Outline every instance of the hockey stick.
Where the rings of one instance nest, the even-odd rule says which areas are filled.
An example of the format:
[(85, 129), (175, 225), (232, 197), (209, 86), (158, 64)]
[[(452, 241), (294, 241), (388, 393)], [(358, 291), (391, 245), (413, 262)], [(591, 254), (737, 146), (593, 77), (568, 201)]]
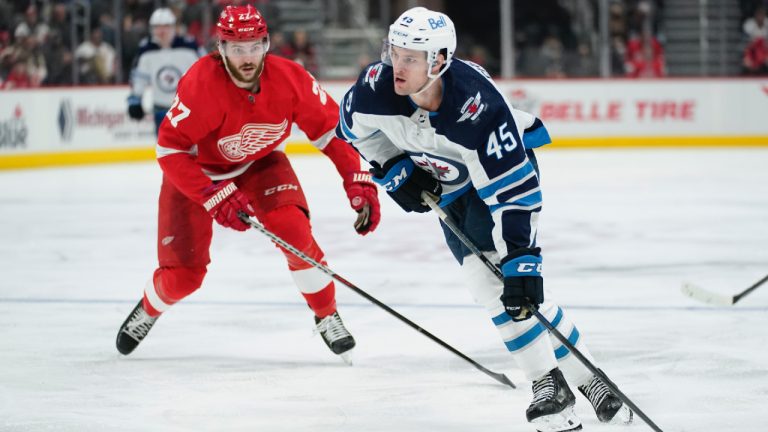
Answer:
[(274, 242), (289, 251), (302, 260), (306, 262), (352, 290), (369, 301), (383, 309), (417, 331), (443, 347), (466, 361), (476, 368), (500, 383), (511, 387), (516, 388), (514, 384), (506, 375), (494, 372), (488, 369), (423, 328), (347, 280), (336, 273), (324, 264), (318, 262), (286, 242), (275, 234), (266, 229), (263, 225), (252, 219), (245, 212), (240, 212), (239, 216), (242, 221), (248, 224), (268, 237)]
[(695, 299), (709, 304), (723, 306), (731, 306), (766, 282), (768, 279), (768, 275), (767, 275), (745, 290), (733, 296), (727, 296), (711, 292), (691, 283), (686, 283), (681, 287), (681, 291), (688, 296)]
[[(646, 422), (655, 432), (663, 432), (656, 424), (625, 395), (618, 388), (602, 371), (595, 366), (565, 337), (542, 315), (534, 305), (529, 305), (529, 308), (540, 323), (544, 325), (570, 352), (574, 354), (579, 361), (596, 376), (615, 394)], [(503, 282), (503, 275), (500, 269), (489, 260), (458, 227), (449, 217), (426, 192), (422, 192), (422, 199), (439, 217), (443, 222), (459, 239), (470, 251), (480, 259), (489, 270), (491, 270), (498, 279)]]

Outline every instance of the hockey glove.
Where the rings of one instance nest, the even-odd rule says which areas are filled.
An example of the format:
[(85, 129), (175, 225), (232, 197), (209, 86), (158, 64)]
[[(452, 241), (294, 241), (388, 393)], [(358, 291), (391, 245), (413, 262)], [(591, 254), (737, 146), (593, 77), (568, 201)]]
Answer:
[(540, 274), (541, 263), (540, 248), (529, 249), (521, 248), (510, 253), (502, 262), (502, 272), (504, 276), (504, 287), (501, 299), (507, 313), (512, 317), (513, 321), (522, 321), (532, 317), (532, 310), (527, 306), (532, 305), (536, 307), (544, 302), (543, 280)]
[(227, 180), (212, 185), (204, 191), (206, 197), (203, 202), (203, 206), (216, 221), (220, 225), (240, 231), (246, 231), (250, 226), (237, 216), (240, 210), (251, 216), (255, 216), (255, 211), (253, 207), (246, 196), (240, 191), (232, 180)]
[(436, 202), (439, 201), (442, 191), (441, 185), (430, 173), (417, 167), (408, 155), (404, 154), (386, 162), (383, 167), (372, 164), (373, 181), (384, 187), (391, 198), (407, 212), (417, 212), (422, 213), (430, 211), (430, 207), (422, 201), (421, 195), (424, 191), (432, 196)]
[(379, 223), (380, 219), (380, 206), (377, 195), (377, 190), (375, 185), (371, 179), (371, 174), (367, 172), (354, 172), (350, 178), (344, 181), (344, 187), (352, 208), (359, 214), (354, 225), (355, 230), (361, 235), (365, 235), (375, 230)]
[(141, 103), (141, 99), (137, 96), (129, 96), (128, 101), (128, 114), (132, 119), (141, 121), (144, 118), (145, 114)]

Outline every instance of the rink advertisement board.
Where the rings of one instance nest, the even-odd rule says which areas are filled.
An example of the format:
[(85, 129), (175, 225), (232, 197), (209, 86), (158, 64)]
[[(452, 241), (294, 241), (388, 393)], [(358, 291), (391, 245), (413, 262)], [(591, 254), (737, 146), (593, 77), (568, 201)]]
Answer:
[[(768, 146), (768, 79), (747, 79), (579, 80), (509, 80), (496, 83), (513, 106), (537, 115), (547, 126), (553, 139), (553, 147), (752, 146)], [(0, 95), (0, 168), (16, 168), (116, 161), (147, 160), (154, 157), (154, 125), (149, 115), (141, 122), (132, 121), (126, 114), (127, 86), (111, 86), (3, 91)], [(306, 138), (295, 125), (288, 140), (288, 152), (301, 153), (314, 151)], [(353, 82), (325, 82), (323, 87), (338, 102)], [(152, 102), (144, 100), (148, 108)]]

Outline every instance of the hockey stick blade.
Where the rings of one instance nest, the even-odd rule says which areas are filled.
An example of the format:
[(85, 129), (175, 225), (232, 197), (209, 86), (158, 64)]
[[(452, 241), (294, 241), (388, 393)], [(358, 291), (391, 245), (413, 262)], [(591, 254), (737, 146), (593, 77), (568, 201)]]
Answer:
[(684, 284), (681, 289), (683, 293), (693, 298), (709, 304), (729, 306), (739, 302), (744, 297), (768, 281), (768, 275), (767, 275), (746, 289), (739, 293), (730, 297), (712, 293), (689, 283)]
[(734, 296), (727, 296), (711, 292), (691, 283), (684, 283), (681, 287), (682, 293), (689, 297), (704, 303), (720, 306), (730, 306), (734, 304)]

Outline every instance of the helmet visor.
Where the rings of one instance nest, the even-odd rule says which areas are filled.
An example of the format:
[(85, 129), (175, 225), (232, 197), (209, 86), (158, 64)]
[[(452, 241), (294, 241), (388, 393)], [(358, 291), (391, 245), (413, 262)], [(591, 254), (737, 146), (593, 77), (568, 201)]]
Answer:
[(261, 40), (253, 41), (224, 41), (223, 44), (224, 52), (227, 57), (237, 58), (248, 57), (262, 57), (269, 49), (269, 40), (267, 36)]
[(422, 68), (427, 69), (427, 53), (423, 51), (404, 48), (392, 45), (389, 41), (384, 40), (382, 46), (381, 59), (384, 64), (391, 66), (395, 66), (407, 69)]

